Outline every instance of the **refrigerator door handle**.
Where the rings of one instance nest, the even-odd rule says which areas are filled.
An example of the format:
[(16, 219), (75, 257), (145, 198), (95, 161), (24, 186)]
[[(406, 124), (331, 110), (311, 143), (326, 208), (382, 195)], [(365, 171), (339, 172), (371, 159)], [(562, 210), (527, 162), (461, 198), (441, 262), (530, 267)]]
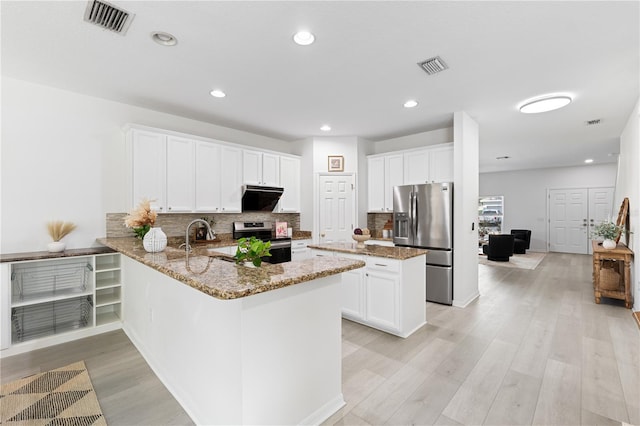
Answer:
[(414, 192), (414, 198), (413, 202), (414, 208), (413, 214), (414, 232), (414, 240), (412, 241), (416, 242), (418, 238), (418, 221), (419, 223), (418, 216), (419, 212), (418, 207), (418, 194)]

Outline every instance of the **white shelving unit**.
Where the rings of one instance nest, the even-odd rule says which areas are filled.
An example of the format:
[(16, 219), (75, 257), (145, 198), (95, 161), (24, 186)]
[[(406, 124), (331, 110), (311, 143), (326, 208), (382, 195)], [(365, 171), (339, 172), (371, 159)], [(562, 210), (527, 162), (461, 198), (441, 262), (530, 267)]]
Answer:
[(104, 254), (95, 256), (96, 269), (95, 270), (96, 283), (95, 298), (95, 305), (96, 325), (100, 326), (109, 323), (121, 321), (121, 316), (122, 312), (121, 305), (122, 296), (121, 285), (122, 287), (121, 275), (120, 254)]
[(38, 260), (21, 261), (2, 265), (3, 282), (11, 282), (2, 291), (4, 300), (2, 310), (2, 357), (99, 333), (121, 327), (122, 297), (122, 277), (119, 253), (107, 253)]

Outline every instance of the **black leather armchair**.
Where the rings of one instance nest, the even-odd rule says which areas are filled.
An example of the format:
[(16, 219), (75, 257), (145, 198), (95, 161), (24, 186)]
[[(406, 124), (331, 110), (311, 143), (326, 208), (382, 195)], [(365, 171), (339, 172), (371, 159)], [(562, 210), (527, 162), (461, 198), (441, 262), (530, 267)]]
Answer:
[(514, 254), (525, 254), (526, 250), (530, 248), (531, 230), (517, 229), (513, 229), (509, 232), (515, 237), (514, 244)]
[(514, 236), (510, 234), (491, 234), (489, 237), (489, 243), (482, 246), (483, 253), (487, 255), (488, 260), (497, 261), (509, 261), (509, 257), (514, 254)]

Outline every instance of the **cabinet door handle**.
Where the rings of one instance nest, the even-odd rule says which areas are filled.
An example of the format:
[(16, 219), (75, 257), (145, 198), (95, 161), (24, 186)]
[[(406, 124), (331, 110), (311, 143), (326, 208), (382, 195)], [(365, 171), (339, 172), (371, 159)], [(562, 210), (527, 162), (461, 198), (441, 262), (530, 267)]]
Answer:
[(378, 266), (387, 267), (388, 265), (376, 263), (375, 266)]

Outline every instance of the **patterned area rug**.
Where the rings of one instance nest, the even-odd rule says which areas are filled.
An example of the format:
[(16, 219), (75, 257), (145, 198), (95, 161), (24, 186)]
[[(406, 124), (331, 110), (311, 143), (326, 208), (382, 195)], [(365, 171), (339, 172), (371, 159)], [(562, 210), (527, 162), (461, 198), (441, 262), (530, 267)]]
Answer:
[(513, 254), (508, 262), (491, 261), (487, 259), (486, 255), (482, 254), (478, 257), (478, 263), (481, 264), (493, 266), (498, 266), (510, 268), (515, 268), (533, 270), (537, 267), (547, 254), (543, 252), (528, 252), (525, 254)]
[(64, 426), (107, 425), (105, 420), (84, 362), (80, 361), (62, 368), (35, 375), (2, 385), (0, 389), (0, 421), (3, 425)]

